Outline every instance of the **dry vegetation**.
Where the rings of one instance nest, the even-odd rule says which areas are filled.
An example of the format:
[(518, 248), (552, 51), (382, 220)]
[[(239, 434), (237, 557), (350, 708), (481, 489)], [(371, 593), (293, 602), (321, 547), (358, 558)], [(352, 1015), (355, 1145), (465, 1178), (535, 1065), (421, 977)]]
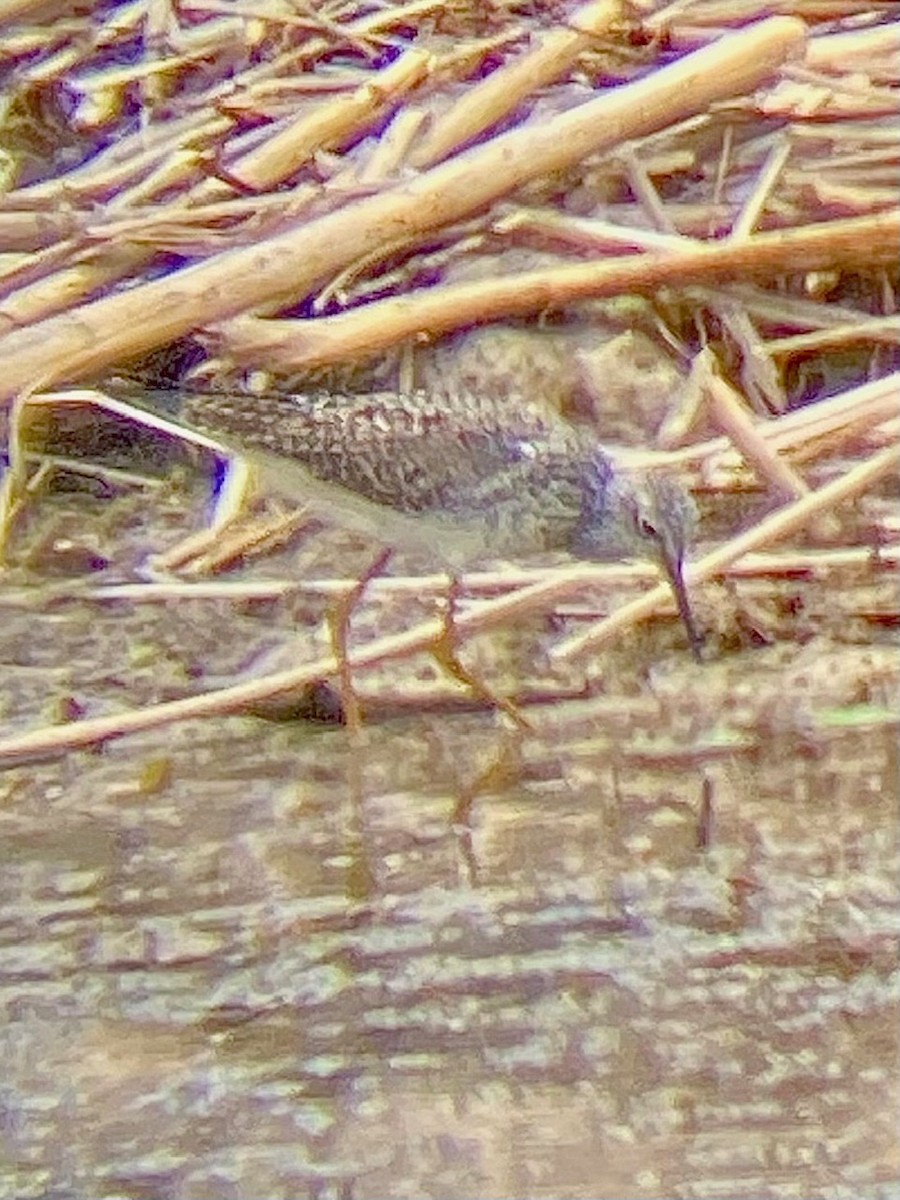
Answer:
[[(898, 1200), (898, 545), (900, 145), (897, 0), (641, 0), (584, 5), (547, 0), (127, 0), (119, 5), (1, 0), (0, 434), (9, 431), (0, 584), (0, 1196), (360, 1200), (632, 1197), (636, 1200)], [(594, 427), (627, 467), (676, 471), (697, 498), (702, 525), (686, 576), (708, 651), (698, 664), (650, 563), (486, 562), (463, 579), (454, 621), (465, 663), (529, 722), (517, 728), (435, 667), (449, 585), (440, 565), (400, 554), (376, 577), (381, 547), (255, 483), (254, 465), (126, 405), (128, 395), (188, 384), (265, 397), (269, 390), (411, 388), (539, 399)], [(210, 460), (229, 468), (209, 538)]]
[[(773, 7), (749, 3), (439, 4), (326, 4), (297, 9), (276, 3), (72, 11), (18, 2), (4, 17), (3, 44), (9, 77), (4, 116), (2, 397), (14, 407), (13, 470), (6, 475), (6, 529), (13, 559), (26, 449), (52, 449), (36, 415), (49, 405), (57, 422), (81, 405), (93, 412), (84, 454), (118, 408), (95, 393), (50, 390), (129, 375), (145, 382), (243, 388), (459, 386), (535, 392), (633, 443), (635, 466), (669, 465), (682, 471), (716, 529), (687, 575), (693, 587), (754, 576), (769, 581), (770, 599), (785, 580), (804, 579), (831, 593), (879, 637), (895, 621), (897, 369), (898, 143), (896, 65), (900, 26), (892, 4), (799, 0)], [(97, 742), (183, 717), (238, 711), (337, 673), (331, 650), (297, 666), (214, 691), (10, 737), (0, 747), (6, 761)], [(470, 580), (494, 598), (458, 616), (458, 632), (473, 635), (562, 603), (604, 574), (572, 566)], [(662, 585), (619, 606), (604, 620), (552, 647), (557, 662), (607, 643), (668, 603)], [(376, 623), (349, 663), (356, 670), (429, 649), (445, 628), (435, 617), (387, 635)], [(710, 601), (705, 616), (723, 648), (784, 637), (785, 622)], [(288, 534), (294, 519), (281, 516), (250, 539), (192, 559), (193, 574), (217, 570)], [(117, 593), (127, 601), (183, 597), (186, 585), (153, 583)], [(757, 496), (750, 527), (728, 497)], [(185, 563), (180, 551), (157, 561), (169, 569)], [(406, 588), (402, 578), (370, 594)], [(325, 578), (319, 591), (349, 587)]]

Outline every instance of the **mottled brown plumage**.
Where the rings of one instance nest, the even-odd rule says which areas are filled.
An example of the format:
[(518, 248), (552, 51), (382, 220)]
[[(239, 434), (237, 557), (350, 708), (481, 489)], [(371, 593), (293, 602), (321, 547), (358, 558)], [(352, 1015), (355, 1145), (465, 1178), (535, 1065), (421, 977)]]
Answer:
[[(312, 477), (389, 511), (417, 519), (405, 524), (439, 557), (454, 563), (486, 557), (523, 557), (554, 549), (595, 561), (644, 556), (660, 563), (673, 583), (679, 609), (695, 650), (699, 644), (681, 578), (682, 561), (696, 521), (690, 497), (673, 479), (651, 473), (634, 480), (620, 472), (590, 432), (525, 403), (495, 400), (473, 395), (433, 398), (426, 394), (377, 393), (355, 396), (265, 396), (180, 392), (176, 420), (251, 454), (265, 452), (270, 465), (269, 478), (278, 484), (280, 463), (285, 490), (294, 492), (290, 465), (300, 463)], [(404, 541), (385, 516), (384, 528), (373, 529), (387, 542)]]

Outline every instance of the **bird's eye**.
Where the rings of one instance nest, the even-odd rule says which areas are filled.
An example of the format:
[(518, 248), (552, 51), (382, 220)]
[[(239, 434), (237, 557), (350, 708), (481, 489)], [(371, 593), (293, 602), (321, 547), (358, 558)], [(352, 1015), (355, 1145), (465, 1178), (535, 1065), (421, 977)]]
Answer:
[(658, 536), (656, 527), (652, 522), (645, 518), (639, 516), (638, 521), (638, 529), (641, 535), (648, 538), (655, 538)]

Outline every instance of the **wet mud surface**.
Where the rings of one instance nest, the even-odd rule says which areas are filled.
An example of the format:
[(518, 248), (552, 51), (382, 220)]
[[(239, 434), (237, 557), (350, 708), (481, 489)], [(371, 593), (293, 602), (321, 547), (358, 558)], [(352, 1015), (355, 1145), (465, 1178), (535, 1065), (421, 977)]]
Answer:
[[(379, 684), (359, 682), (369, 714), (360, 729), (238, 716), (166, 727), (53, 761), (14, 765), (0, 773), (3, 869), (0, 873), (0, 1195), (14, 1197), (246, 1198), (491, 1197), (899, 1197), (897, 1032), (900, 1015), (898, 772), (896, 631), (883, 624), (855, 634), (821, 581), (804, 586), (804, 636), (724, 649), (714, 664), (694, 665), (675, 625), (654, 625), (625, 649), (603, 651), (582, 697), (530, 706), (531, 732), (514, 731), (497, 712), (386, 705), (377, 695), (401, 689), (393, 666)], [(73, 499), (46, 496), (19, 536), (40, 549), (11, 568), (2, 587), (3, 734), (187, 694), (239, 677), (272, 654), (308, 654), (322, 637), (321, 616), (283, 602), (46, 602)], [(76, 544), (95, 537), (107, 571), (66, 568), (68, 581), (128, 576), (148, 546), (174, 540), (183, 507), (80, 500)]]

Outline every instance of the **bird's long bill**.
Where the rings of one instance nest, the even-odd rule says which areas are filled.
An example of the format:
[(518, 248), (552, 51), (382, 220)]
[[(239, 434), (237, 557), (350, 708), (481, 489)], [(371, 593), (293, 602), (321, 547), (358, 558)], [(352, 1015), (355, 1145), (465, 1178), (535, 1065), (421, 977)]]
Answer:
[(703, 644), (703, 638), (696, 626), (691, 608), (683, 575), (683, 561), (680, 555), (671, 555), (663, 553), (664, 563), (673, 591), (678, 611), (688, 636), (693, 656), (697, 662), (702, 662), (701, 652)]

